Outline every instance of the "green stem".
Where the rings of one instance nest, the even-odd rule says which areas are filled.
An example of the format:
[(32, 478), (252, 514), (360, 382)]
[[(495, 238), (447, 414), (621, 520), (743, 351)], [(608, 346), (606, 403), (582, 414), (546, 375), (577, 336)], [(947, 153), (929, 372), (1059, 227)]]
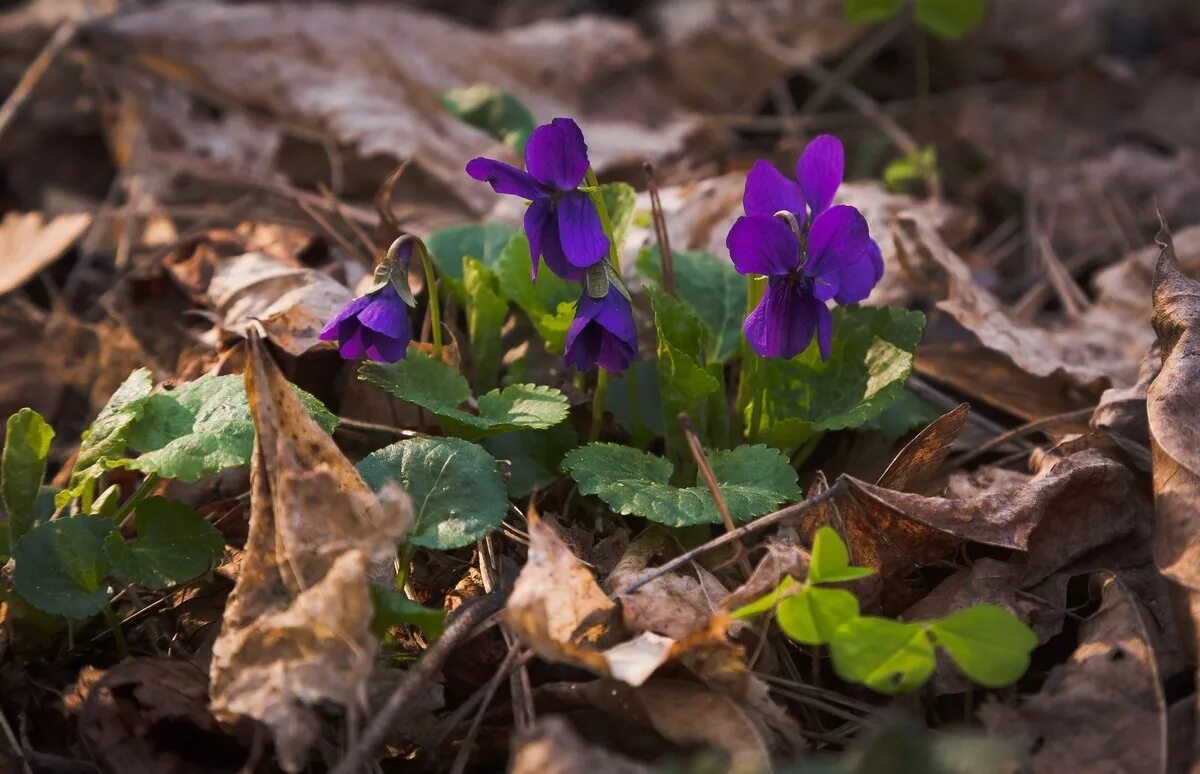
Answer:
[(591, 424), (589, 432), (589, 442), (595, 442), (599, 437), (603, 422), (605, 401), (608, 382), (608, 370), (599, 367), (593, 400)]
[(118, 524), (120, 528), (125, 528), (126, 524), (136, 506), (146, 498), (159, 479), (158, 475), (152, 472), (147, 474), (139, 486), (113, 514), (112, 520)]
[(434, 359), (441, 363), (443, 349), (440, 304), (435, 273), (431, 259), (427, 249), (422, 245), (418, 249), (421, 254), (422, 265), (425, 278), (431, 322), (433, 351)]
[[(758, 370), (757, 366), (760, 359), (749, 344), (743, 340), (738, 387), (735, 400), (735, 412), (736, 422), (734, 426), (747, 431), (746, 420), (746, 410), (752, 400), (756, 398), (755, 390), (758, 386), (755, 376)], [(766, 286), (766, 279), (762, 277), (751, 277), (747, 286), (746, 311), (747, 316), (756, 307), (765, 292)], [(735, 446), (737, 438), (733, 439)], [(753, 434), (747, 433), (749, 438)]]
[(121, 629), (120, 622), (110, 603), (105, 605), (103, 609), (103, 613), (113, 635), (114, 639), (119, 654), (123, 659), (132, 657)]
[(754, 392), (750, 423), (748, 433), (748, 439), (753, 443), (757, 443), (759, 439), (763, 409), (766, 399), (766, 388), (763, 383), (763, 370), (759, 362), (754, 370)]
[(403, 593), (409, 576), (416, 548), (415, 544), (408, 542), (403, 547), (399, 561), (398, 569), (395, 583), (396, 589)]

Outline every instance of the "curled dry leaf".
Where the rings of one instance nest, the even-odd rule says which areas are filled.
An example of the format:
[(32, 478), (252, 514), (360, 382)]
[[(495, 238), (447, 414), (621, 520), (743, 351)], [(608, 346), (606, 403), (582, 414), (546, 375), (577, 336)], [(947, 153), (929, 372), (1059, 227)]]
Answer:
[(1139, 370), (1137, 382), (1131, 387), (1109, 389), (1102, 394), (1089, 422), (1091, 427), (1104, 433), (1127, 454), (1130, 461), (1143, 471), (1151, 471), (1150, 436), (1147, 406), (1147, 397), (1150, 385), (1161, 369), (1162, 357), (1160, 349), (1156, 343), (1146, 355)]
[(1070, 660), (1050, 677), (1041, 692), (1013, 708), (993, 703), (984, 706), (979, 714), (989, 730), (1018, 739), (1029, 753), (1030, 769), (1037, 774), (1070, 771), (1162, 771), (1166, 763), (1166, 708), (1150, 629), (1135, 597), (1116, 576), (1098, 575), (1102, 605), (1081, 627), (1080, 643)]
[(245, 336), (252, 325), (263, 331), (270, 340), (288, 354), (298, 356), (317, 346), (326, 346), (317, 338), (325, 324), (353, 298), (352, 292), (325, 273), (312, 269), (300, 268), (264, 253), (252, 252), (222, 262), (215, 271), (208, 287), (208, 293), (222, 329)]
[[(1148, 330), (1130, 324), (1125, 317), (1094, 305), (1077, 317), (1045, 325), (1030, 324), (1009, 314), (999, 300), (976, 282), (967, 264), (951, 250), (934, 228), (921, 218), (901, 214), (897, 221), (896, 235), (900, 252), (911, 262), (924, 260), (944, 270), (948, 286), (948, 296), (937, 305), (976, 336), (984, 346), (1007, 357), (1016, 368), (1035, 377), (1051, 381), (1061, 381), (1088, 394), (1097, 394), (1109, 384), (1127, 385), (1135, 382), (1138, 365), (1151, 340)], [(969, 370), (970, 360), (961, 363)]]
[(325, 702), (348, 707), (361, 706), (379, 643), (369, 628), (373, 613), (368, 586), (372, 575), (381, 578), (413, 520), (407, 496), (393, 489), (377, 498), (331, 439), (310, 417), (269, 356), (261, 337), (252, 333), (245, 382), (256, 430), (256, 444), (252, 461), (250, 531), (237, 582), (224, 613), (221, 633), (213, 647), (211, 690), (213, 712), (220, 718), (252, 717), (270, 728), (282, 766), (290, 772), (302, 769), (321, 727), (317, 706)]
[(812, 554), (801, 543), (799, 536), (794, 529), (784, 527), (761, 545), (765, 552), (757, 562), (750, 577), (720, 602), (723, 610), (734, 610), (758, 598), (778, 586), (786, 575), (802, 581), (806, 577)]
[(540, 716), (534, 725), (514, 735), (512, 756), (508, 768), (509, 774), (596, 774), (600, 772), (615, 774), (651, 774), (652, 768), (590, 743), (579, 736), (565, 719), (559, 716)]
[(16, 289), (60, 257), (84, 232), (93, 221), (90, 213), (79, 213), (60, 215), (47, 221), (41, 212), (24, 213), (8, 212), (0, 223), (0, 296)]

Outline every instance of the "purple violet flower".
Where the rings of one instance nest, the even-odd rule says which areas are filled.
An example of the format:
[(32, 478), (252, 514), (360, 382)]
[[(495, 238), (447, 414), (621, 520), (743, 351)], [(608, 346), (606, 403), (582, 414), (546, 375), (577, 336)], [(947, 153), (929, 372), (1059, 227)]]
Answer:
[(831, 299), (843, 305), (865, 300), (884, 272), (881, 250), (870, 236), (866, 221), (856, 208), (846, 205), (830, 206), (843, 177), (844, 151), (839, 139), (823, 134), (809, 143), (797, 163), (795, 182), (761, 159), (748, 172), (743, 199), (745, 215), (739, 218), (729, 232), (726, 243), (738, 272), (768, 276), (767, 289), (761, 301), (746, 319), (743, 329), (749, 343), (760, 356), (791, 358), (807, 349), (815, 332), (822, 359), (829, 357), (832, 339), (832, 318), (826, 303)]
[(596, 364), (610, 372), (621, 372), (628, 368), (638, 351), (637, 333), (630, 302), (618, 288), (610, 284), (607, 294), (602, 298), (594, 298), (585, 290), (578, 303), (575, 317), (567, 333), (564, 360), (567, 365), (572, 365), (581, 371), (586, 371)]
[(598, 214), (588, 194), (578, 190), (589, 168), (587, 148), (582, 132), (574, 121), (568, 118), (555, 118), (551, 123), (537, 127), (530, 136), (525, 151), (527, 172), (493, 159), (478, 157), (467, 163), (466, 171), (472, 178), (489, 183), (497, 193), (515, 195), (531, 201), (523, 222), (530, 249), (532, 264), (532, 276), (536, 282), (540, 257), (557, 276), (569, 281), (578, 281), (585, 270), (604, 258), (610, 248)]
[(394, 363), (404, 358), (413, 335), (407, 305), (390, 281), (381, 287), (365, 295), (355, 298), (333, 317), (319, 335), (320, 340), (338, 342), (340, 355), (346, 359), (356, 359), (365, 355), (372, 360), (383, 363)]

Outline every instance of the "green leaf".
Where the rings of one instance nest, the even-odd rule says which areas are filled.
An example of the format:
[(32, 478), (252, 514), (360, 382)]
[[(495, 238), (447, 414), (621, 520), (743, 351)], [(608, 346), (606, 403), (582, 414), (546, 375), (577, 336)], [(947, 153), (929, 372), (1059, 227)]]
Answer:
[[(206, 375), (173, 390), (158, 392), (143, 401), (143, 414), (129, 427), (127, 445), (142, 453), (137, 458), (120, 460), (123, 466), (168, 478), (193, 482), (231, 467), (248, 465), (254, 445), (254, 426), (241, 375), (218, 376)], [(332, 432), (338, 420), (316, 398), (298, 388), (292, 387), (312, 418), (327, 432)]]
[(105, 580), (110, 565), (104, 550), (105, 540), (117, 527), (106, 519), (89, 516), (74, 516), (44, 523), (32, 528), (16, 546), (13, 555), (15, 563), (14, 588), (28, 602), (43, 612), (79, 619), (86, 618), (98, 612), (107, 604), (108, 590)]
[(881, 693), (890, 695), (913, 690), (923, 684), (929, 677), (935, 665), (934, 650), (923, 625), (867, 616), (850, 620), (840, 627), (830, 642), (833, 664), (838, 675), (848, 681), (863, 684)]
[(731, 615), (736, 619), (743, 619), (752, 617), (772, 609), (783, 599), (788, 595), (789, 591), (796, 585), (796, 581), (790, 575), (784, 577), (776, 588), (759, 598), (733, 611)]
[[(748, 278), (735, 270), (731, 262), (700, 251), (672, 251), (678, 296), (699, 317), (707, 332), (706, 360), (725, 364), (738, 350), (742, 340), (742, 328), (746, 312)], [(661, 289), (661, 261), (658, 246), (652, 246), (640, 251), (637, 260), (637, 270), (642, 276), (652, 279)]]
[(915, 149), (904, 156), (888, 164), (883, 173), (883, 181), (888, 188), (894, 191), (901, 191), (905, 189), (912, 183), (923, 180), (928, 174), (936, 175), (938, 171), (937, 165), (936, 150), (932, 145)]
[[(666, 422), (664, 416), (656, 358), (636, 361), (625, 372), (610, 375), (608, 389), (605, 396), (605, 410), (612, 413), (618, 425), (636, 438), (641, 438), (648, 442), (654, 438), (664, 436), (666, 432)], [(638, 422), (635, 427), (632, 390), (636, 386)], [(636, 385), (632, 385), (631, 378), (636, 381)]]
[(829, 643), (842, 625), (858, 617), (859, 605), (855, 596), (850, 592), (840, 589), (828, 589), (809, 587), (780, 601), (776, 609), (776, 618), (782, 630), (792, 639), (803, 644), (819, 645)]
[(56, 504), (61, 507), (80, 495), (90, 484), (108, 469), (108, 462), (122, 457), (127, 445), (127, 437), (132, 426), (143, 413), (146, 399), (153, 389), (153, 381), (149, 369), (141, 368), (131, 373), (110, 398), (84, 435), (67, 488), (56, 496)]
[(628, 184), (623, 182), (613, 182), (600, 185), (600, 192), (603, 197), (608, 213), (615, 243), (619, 255), (624, 246), (629, 229), (633, 222), (636, 200), (636, 190)]
[(893, 17), (903, 5), (904, 0), (844, 0), (844, 11), (848, 19), (853, 23), (860, 24), (881, 21)]
[(529, 110), (514, 97), (488, 84), (481, 83), (470, 86), (441, 92), (438, 97), (443, 106), (452, 114), (465, 123), (483, 131), (522, 153), (528, 139), (535, 127), (535, 122)]
[(543, 490), (557, 481), (561, 476), (561, 466), (563, 458), (567, 453), (578, 446), (578, 435), (572, 423), (564, 422), (543, 431), (524, 430), (502, 433), (483, 439), (480, 443), (495, 459), (508, 462), (509, 472), (506, 484), (509, 496), (515, 499), (526, 497), (536, 489)]
[(439, 609), (426, 607), (412, 600), (399, 590), (372, 585), (370, 590), (374, 611), (371, 627), (376, 635), (382, 637), (392, 628), (407, 624), (416, 626), (431, 640), (436, 639), (443, 634), (445, 626), (445, 612)]
[(127, 580), (149, 589), (161, 590), (187, 582), (205, 573), (220, 559), (224, 552), (224, 541), (220, 533), (204, 518), (181, 502), (161, 497), (149, 497), (136, 506), (135, 517), (137, 537), (128, 544), (118, 531), (110, 533), (105, 540), (105, 551), (114, 571)]
[(507, 316), (507, 303), (500, 294), (498, 282), (494, 272), (472, 257), (465, 257), (464, 262), (464, 284), (468, 300), (466, 311), (472, 382), (473, 387), (478, 393), (496, 386), (501, 362), (501, 331)]
[(767, 359), (760, 361), (768, 394), (763, 417), (763, 441), (785, 449), (795, 448), (819, 432), (859, 427), (883, 413), (898, 397), (911, 370), (914, 356), (924, 325), (924, 316), (919, 312), (887, 307), (880, 308), (850, 306), (833, 309), (834, 336), (829, 361), (822, 361), (815, 340), (807, 350), (791, 360)]
[(45, 475), (50, 447), (55, 432), (41, 415), (29, 408), (23, 408), (8, 418), (6, 425), (6, 435), (0, 462), (0, 493), (8, 519), (10, 544), (14, 544), (34, 525), (35, 505)]
[(453, 438), (417, 438), (400, 442), (376, 451), (361, 461), (357, 467), (366, 482), (378, 492), (388, 482), (396, 482), (411, 496), (416, 512), (413, 531), (409, 537), (410, 542), (421, 547), (446, 550), (467, 546), (498, 528), (508, 507), (508, 502), (495, 459), (476, 444)]
[(112, 484), (96, 497), (89, 513), (96, 516), (111, 517), (116, 513), (119, 508), (122, 495), (120, 486), (116, 484)]
[[(615, 511), (624, 515), (636, 515), (665, 525), (677, 527), (722, 522), (706, 486), (679, 488), (668, 484), (674, 469), (666, 459), (623, 445), (607, 443), (593, 443), (568, 453), (562, 464), (575, 480), (581, 493), (597, 495)], [(709, 457), (712, 469), (733, 519), (741, 523), (772, 510), (782, 502), (800, 498), (796, 476), (787, 459), (774, 450), (759, 445), (715, 452)]]
[(359, 378), (380, 387), (395, 396), (429, 410), (436, 415), (446, 432), (473, 440), (489, 435), (520, 429), (546, 429), (561, 422), (568, 415), (567, 398), (557, 389), (531, 384), (518, 384), (491, 391), (477, 399), (478, 415), (458, 407), (472, 396), (464, 377), (453, 367), (434, 359), (415, 349), (410, 349), (406, 358), (394, 364), (363, 363), (359, 371)]
[(880, 415), (864, 424), (863, 427), (877, 431), (886, 438), (893, 440), (899, 439), (915, 429), (924, 427), (941, 416), (943, 411), (908, 389), (903, 389), (893, 403)]
[(1038, 643), (1037, 637), (1031, 629), (1005, 609), (996, 605), (980, 604), (928, 623), (929, 629), (939, 645), (945, 649), (958, 666), (970, 679), (984, 686), (996, 688), (1008, 685), (1019, 679), (1029, 667), (1030, 654)]
[(814, 536), (811, 560), (808, 573), (808, 581), (813, 584), (845, 582), (868, 576), (875, 572), (870, 568), (849, 565), (849, 556), (845, 544), (835, 530), (828, 526), (822, 526)]
[(469, 223), (444, 228), (432, 233), (426, 241), (427, 249), (446, 286), (461, 304), (465, 305), (469, 302), (465, 287), (465, 258), (469, 256), (476, 259), (486, 268), (494, 268), (503, 249), (519, 231), (517, 227), (502, 223)]
[(986, 0), (915, 0), (915, 14), (917, 22), (934, 34), (940, 37), (955, 40), (960, 39), (979, 27), (986, 16), (987, 6)]
[(707, 334), (699, 318), (681, 301), (653, 288), (647, 288), (653, 307), (657, 338), (657, 359), (660, 390), (666, 427), (666, 438), (668, 449), (677, 453), (686, 448), (686, 441), (675, 417), (683, 411), (692, 419), (701, 438), (710, 442), (714, 440), (708, 428), (708, 397), (721, 391), (723, 386), (723, 374), (719, 363), (704, 365), (702, 352), (706, 349)]
[(531, 263), (529, 246), (523, 231), (512, 236), (497, 259), (495, 269), (501, 291), (506, 298), (521, 308), (534, 326), (550, 352), (561, 354), (564, 348), (566, 333), (573, 318), (580, 291), (576, 284), (566, 282), (544, 267), (539, 272), (536, 284), (531, 280)]

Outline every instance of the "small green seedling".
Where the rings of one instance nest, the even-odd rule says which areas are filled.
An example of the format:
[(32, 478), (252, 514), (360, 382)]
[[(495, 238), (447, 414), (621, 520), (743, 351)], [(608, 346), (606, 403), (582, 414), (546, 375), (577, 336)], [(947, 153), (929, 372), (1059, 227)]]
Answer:
[(892, 18), (906, 6), (911, 5), (914, 19), (919, 26), (938, 37), (955, 40), (963, 38), (982, 24), (987, 10), (987, 0), (906, 0), (844, 0), (844, 10), (848, 19), (857, 24), (885, 21)]
[(941, 647), (965, 675), (982, 686), (997, 688), (1016, 682), (1028, 668), (1030, 653), (1038, 645), (1036, 634), (1004, 608), (989, 604), (975, 605), (938, 619), (908, 622), (881, 617), (861, 616), (857, 599), (847, 590), (826, 588), (821, 585), (851, 581), (872, 574), (872, 569), (850, 565), (845, 544), (833, 529), (824, 526), (816, 533), (807, 580), (801, 585), (788, 576), (775, 590), (734, 612), (735, 618), (746, 618), (774, 609), (781, 629), (795, 641), (810, 645), (829, 645), (834, 669), (843, 680), (868, 686), (881, 693), (894, 694), (915, 690), (929, 679), (936, 664), (936, 649)]

